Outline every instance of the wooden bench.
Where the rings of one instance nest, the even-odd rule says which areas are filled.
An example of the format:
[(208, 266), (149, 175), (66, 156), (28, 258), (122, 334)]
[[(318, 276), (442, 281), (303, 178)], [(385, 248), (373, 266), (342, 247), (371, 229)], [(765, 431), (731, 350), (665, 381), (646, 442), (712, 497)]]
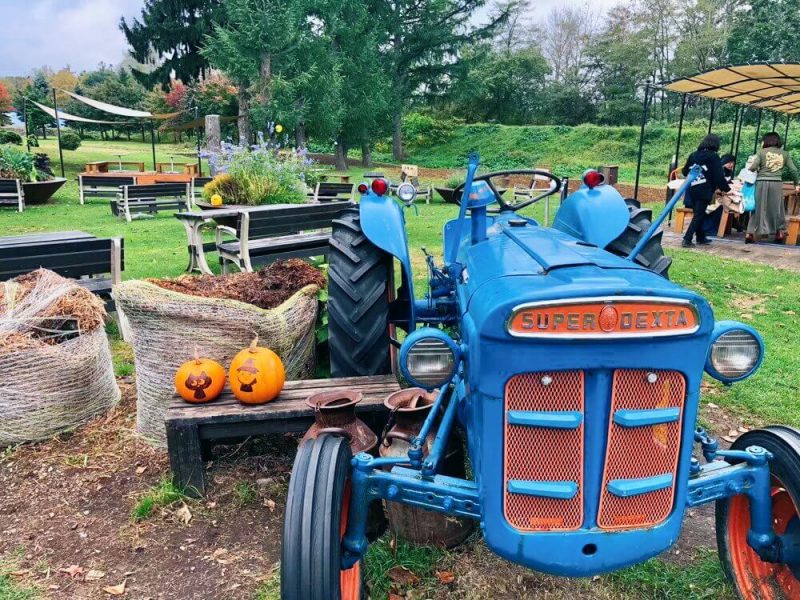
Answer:
[[(227, 273), (229, 264), (233, 263), (242, 271), (253, 272), (253, 264), (266, 264), (276, 260), (296, 257), (327, 256), (329, 250), (330, 228), (334, 219), (344, 210), (356, 206), (351, 202), (337, 202), (314, 205), (289, 205), (284, 208), (266, 207), (262, 210), (252, 209), (239, 212), (234, 226), (218, 225), (216, 229), (216, 246), (223, 272)], [(235, 241), (223, 241), (223, 234), (234, 236)], [(311, 232), (307, 230), (324, 230)]]
[(341, 183), (320, 181), (316, 187), (313, 196), (314, 201), (321, 202), (328, 202), (345, 199), (352, 199), (354, 192), (355, 184), (347, 183)]
[(788, 220), (789, 221), (787, 239), (787, 244), (792, 246), (797, 245), (800, 232), (800, 215), (795, 216), (790, 216)]
[(677, 233), (681, 234), (684, 232), (687, 215), (690, 222), (693, 215), (693, 209), (685, 207), (680, 207), (675, 209), (675, 215), (676, 213), (674, 231)]
[(107, 176), (78, 174), (80, 204), (83, 205), (86, 197), (104, 197), (115, 198), (118, 194), (121, 186), (136, 184), (136, 177), (132, 176)]
[(20, 179), (0, 179), (0, 206), (8, 205), (17, 207), (18, 212), (23, 212), (25, 207), (24, 196), (24, 191)]
[(120, 238), (97, 238), (82, 231), (23, 235), (0, 239), (0, 281), (4, 281), (40, 268), (46, 268), (63, 276), (78, 280), (79, 284), (105, 299), (109, 310), (114, 310), (110, 295), (112, 285), (121, 282), (121, 275), (124, 268), (124, 240)]
[(118, 168), (121, 172), (123, 167), (132, 167), (130, 170), (139, 172), (144, 171), (144, 162), (136, 161), (127, 161), (115, 160), (113, 161), (97, 161), (86, 163), (84, 170), (87, 173), (105, 173), (112, 172), (108, 168), (112, 165)]
[(191, 183), (159, 183), (144, 185), (123, 185), (117, 199), (111, 202), (112, 213), (116, 216), (124, 216), (128, 222), (132, 222), (132, 213), (143, 213), (153, 214), (165, 209), (189, 210)]
[(305, 399), (313, 393), (339, 387), (363, 392), (363, 399), (356, 408), (357, 415), (380, 434), (388, 413), (383, 404), (384, 398), (400, 389), (394, 374), (365, 377), (288, 381), (277, 399), (264, 405), (248, 406), (239, 403), (226, 388), (220, 398), (208, 404), (190, 404), (175, 396), (167, 410), (165, 421), (168, 449), (173, 477), (176, 484), (196, 496), (204, 496), (207, 486), (205, 462), (210, 459), (214, 443), (228, 442), (256, 435), (306, 431), (313, 422), (313, 410), (305, 404)]

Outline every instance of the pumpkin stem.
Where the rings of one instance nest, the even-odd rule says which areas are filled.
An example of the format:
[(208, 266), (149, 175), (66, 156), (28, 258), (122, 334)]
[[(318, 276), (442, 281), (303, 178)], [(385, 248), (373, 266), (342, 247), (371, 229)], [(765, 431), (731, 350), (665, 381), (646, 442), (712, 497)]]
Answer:
[(254, 339), (252, 340), (250, 345), (249, 350), (252, 353), (256, 353), (257, 351), (258, 340), (259, 340), (258, 334), (256, 334)]
[(195, 346), (194, 351), (194, 360), (196, 365), (200, 365), (201, 363), (199, 352), (197, 346)]

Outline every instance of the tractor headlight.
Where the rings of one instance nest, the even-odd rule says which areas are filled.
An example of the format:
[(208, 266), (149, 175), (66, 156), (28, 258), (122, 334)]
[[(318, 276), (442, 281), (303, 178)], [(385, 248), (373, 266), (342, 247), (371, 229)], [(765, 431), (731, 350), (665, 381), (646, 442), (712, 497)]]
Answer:
[(753, 329), (743, 324), (731, 321), (723, 321), (716, 324), (712, 337), (712, 341), (706, 363), (706, 371), (713, 377), (725, 383), (730, 383), (744, 379), (752, 375), (760, 366), (764, 353), (764, 346), (760, 335)]
[(401, 346), (399, 363), (402, 375), (413, 385), (430, 390), (446, 384), (452, 379), (456, 372), (460, 358), (460, 350), (454, 340), (440, 330), (432, 328), (422, 328), (411, 333)]
[(410, 183), (403, 183), (398, 186), (397, 191), (397, 196), (403, 203), (407, 204), (411, 204), (415, 200), (416, 196), (416, 190), (414, 186)]

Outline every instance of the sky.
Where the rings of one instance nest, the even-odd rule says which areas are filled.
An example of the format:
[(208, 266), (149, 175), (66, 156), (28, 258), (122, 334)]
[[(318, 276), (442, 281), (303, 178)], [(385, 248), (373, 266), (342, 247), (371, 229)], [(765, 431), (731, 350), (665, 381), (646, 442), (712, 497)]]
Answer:
[[(0, 14), (2, 18), (2, 32), (0, 36), (0, 76), (28, 75), (35, 69), (46, 65), (56, 70), (69, 66), (75, 73), (94, 68), (101, 62), (118, 65), (126, 55), (127, 45), (124, 36), (118, 26), (121, 16), (128, 18), (139, 15), (145, 0), (0, 0)], [(586, 6), (587, 0), (532, 0), (533, 14), (542, 18), (555, 6), (566, 5)], [(592, 0), (591, 5), (595, 10), (601, 10), (615, 4), (618, 0)]]

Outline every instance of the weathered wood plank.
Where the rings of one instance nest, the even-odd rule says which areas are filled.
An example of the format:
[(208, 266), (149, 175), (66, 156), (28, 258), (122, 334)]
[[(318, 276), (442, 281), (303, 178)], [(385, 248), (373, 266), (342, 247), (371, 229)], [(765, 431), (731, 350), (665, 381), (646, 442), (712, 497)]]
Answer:
[(175, 483), (190, 496), (201, 497), (206, 493), (206, 478), (199, 432), (197, 426), (183, 422), (167, 423), (166, 431), (171, 470)]

